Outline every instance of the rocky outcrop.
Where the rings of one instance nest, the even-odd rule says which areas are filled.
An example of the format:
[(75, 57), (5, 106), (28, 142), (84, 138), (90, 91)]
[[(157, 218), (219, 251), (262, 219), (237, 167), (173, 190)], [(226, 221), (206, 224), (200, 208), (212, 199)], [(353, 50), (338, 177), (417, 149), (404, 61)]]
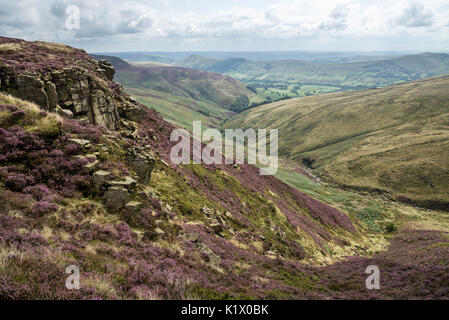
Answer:
[(92, 124), (101, 125), (110, 129), (118, 129), (118, 122), (120, 118), (118, 110), (120, 106), (112, 91), (108, 90), (102, 82), (101, 78), (97, 78), (77, 68), (66, 68), (49, 72), (44, 74), (40, 73), (33, 73), (19, 74), (0, 68), (1, 90), (9, 93), (19, 98), (33, 102), (46, 110), (52, 111), (67, 110), (61, 113), (68, 114), (68, 110), (74, 117), (87, 116)]
[[(208, 222), (209, 220), (209, 226), (214, 233), (219, 234), (224, 231), (224, 226), (226, 226), (226, 222), (221, 212), (218, 211), (211, 208), (206, 207), (208, 206), (203, 206), (200, 211), (205, 217)], [(225, 215), (229, 218), (228, 214), (227, 214)], [(233, 216), (229, 212), (229, 215)]]
[(130, 195), (128, 191), (124, 188), (116, 187), (110, 187), (105, 193), (103, 197), (106, 208), (112, 213), (116, 213), (120, 211), (130, 199)]
[(109, 80), (113, 80), (114, 74), (115, 74), (115, 70), (111, 63), (108, 61), (104, 59), (102, 59), (98, 61), (99, 69), (96, 70), (98, 71), (108, 78)]
[(143, 207), (143, 205), (141, 202), (131, 201), (125, 205), (125, 210), (132, 215), (136, 215), (140, 213)]
[(139, 177), (143, 183), (148, 184), (153, 170), (155, 165), (155, 159), (154, 157), (148, 148), (135, 147), (128, 150), (127, 155), (127, 161), (130, 166), (136, 173)]
[[(61, 48), (57, 45), (50, 47), (40, 44), (20, 40), (15, 42), (16, 50), (0, 50), (0, 90), (8, 93), (18, 98), (36, 103), (43, 109), (58, 113), (67, 118), (88, 118), (90, 123), (103, 126), (109, 129), (121, 129), (120, 117), (137, 122), (142, 118), (142, 108), (137, 102), (124, 92), (123, 87), (112, 81), (116, 71), (109, 61), (103, 59), (99, 61), (93, 59), (83, 51), (65, 46)], [(15, 39), (1, 38), (4, 44)]]
[(111, 175), (111, 173), (106, 171), (100, 170), (98, 171), (97, 171), (92, 175), (92, 179), (91, 181), (94, 187), (100, 187), (106, 183), (108, 179)]

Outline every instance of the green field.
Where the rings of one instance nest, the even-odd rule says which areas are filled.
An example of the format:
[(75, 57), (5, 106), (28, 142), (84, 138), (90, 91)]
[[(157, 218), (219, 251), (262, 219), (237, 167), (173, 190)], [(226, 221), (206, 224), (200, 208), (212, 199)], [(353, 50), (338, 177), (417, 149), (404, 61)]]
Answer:
[(314, 181), (303, 175), (291, 169), (285, 168), (280, 168), (275, 176), (282, 181), (306, 194), (333, 206), (356, 217), (366, 225), (371, 231), (378, 232), (382, 231), (387, 221), (394, 218), (395, 213), (393, 208), (386, 202), (380, 201), (351, 191), (347, 191), (337, 188), (330, 187)]
[(258, 103), (269, 100), (273, 101), (289, 98), (303, 97), (313, 95), (332, 92), (341, 91), (343, 88), (335, 86), (319, 85), (295, 84), (278, 82), (276, 83), (250, 82), (249, 85), (257, 90), (257, 95), (251, 97), (250, 99), (251, 103)]
[[(338, 87), (343, 90), (362, 89), (385, 86), (449, 73), (449, 54), (424, 53), (426, 54), (408, 55), (369, 61), (321, 63), (301, 60), (278, 60), (262, 61), (242, 59), (231, 59), (221, 60), (205, 58), (200, 56), (192, 56), (180, 62), (179, 65), (200, 70), (217, 72), (228, 75), (246, 83), (280, 83), (284, 85), (293, 84), (305, 84), (315, 86), (329, 86)], [(304, 93), (310, 92), (315, 89), (306, 89)]]

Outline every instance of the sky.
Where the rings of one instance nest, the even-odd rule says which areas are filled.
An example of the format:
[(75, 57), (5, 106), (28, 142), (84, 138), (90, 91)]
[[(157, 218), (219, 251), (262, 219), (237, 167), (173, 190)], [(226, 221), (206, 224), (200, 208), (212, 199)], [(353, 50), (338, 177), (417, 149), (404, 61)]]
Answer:
[[(91, 52), (156, 51), (274, 51), (278, 50), (323, 51), (449, 51), (449, 0), (343, 0), (339, 1), (321, 0), (128, 0), (120, 1), (102, 0), (0, 0), (0, 36), (65, 43)], [(79, 9), (79, 29), (76, 23), (76, 9)]]

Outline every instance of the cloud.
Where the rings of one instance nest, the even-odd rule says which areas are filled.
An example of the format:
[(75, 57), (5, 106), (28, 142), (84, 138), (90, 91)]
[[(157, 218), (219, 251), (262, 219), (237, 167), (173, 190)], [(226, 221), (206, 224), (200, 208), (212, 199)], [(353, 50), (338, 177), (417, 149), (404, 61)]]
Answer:
[[(370, 39), (401, 39), (401, 43), (408, 39), (411, 47), (417, 42), (413, 39), (425, 38), (436, 43), (449, 38), (448, 29), (449, 6), (442, 0), (430, 0), (419, 4), (413, 0), (336, 0), (275, 0), (265, 6), (247, 5), (242, 0), (238, 7), (222, 7), (212, 11), (214, 4), (204, 9), (191, 10), (188, 2), (181, 0), (129, 0), (120, 2), (111, 0), (66, 0), (58, 1), (18, 0), (13, 2), (6, 0), (0, 0), (0, 29), (2, 34), (9, 36), (72, 43), (94, 46), (98, 43), (121, 43), (125, 47), (139, 43), (164, 43), (171, 46), (174, 42), (185, 43), (245, 43), (277, 43), (284, 41), (285, 46), (307, 42), (323, 44), (340, 42), (342, 48), (346, 48), (345, 43), (354, 44), (358, 42), (361, 46), (369, 46)], [(70, 4), (76, 4), (80, 9), (80, 29), (72, 31), (65, 29), (66, 7)], [(174, 6), (178, 9), (170, 9), (171, 4), (183, 1)], [(166, 6), (160, 4), (165, 2)]]
[(412, 4), (405, 9), (403, 15), (398, 19), (398, 24), (409, 27), (423, 27), (432, 26), (434, 18), (434, 14), (422, 5), (418, 4)]
[(348, 9), (346, 5), (337, 5), (332, 11), (329, 16), (329, 19), (324, 22), (320, 24), (319, 28), (322, 30), (328, 30), (326, 31), (333, 30), (340, 31), (346, 29), (347, 27), (346, 20), (348, 13)]
[[(138, 34), (151, 29), (153, 21), (152, 17), (136, 10), (122, 9), (107, 12), (93, 11), (87, 11), (93, 9), (88, 7), (81, 7), (80, 24), (80, 29), (73, 35), (78, 38), (96, 38), (108, 36), (117, 36), (129, 34)], [(83, 13), (85, 12), (89, 12), (89, 14)]]

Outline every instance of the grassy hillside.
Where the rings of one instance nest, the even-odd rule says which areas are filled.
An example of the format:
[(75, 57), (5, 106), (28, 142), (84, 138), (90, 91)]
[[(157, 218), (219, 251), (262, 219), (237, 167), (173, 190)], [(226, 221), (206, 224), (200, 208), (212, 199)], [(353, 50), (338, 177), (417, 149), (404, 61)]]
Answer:
[(449, 75), (384, 88), (356, 92), (334, 93), (283, 101), (259, 107), (238, 115), (225, 123), (225, 127), (279, 128), (279, 146), (281, 155), (303, 162), (313, 168), (320, 175), (329, 181), (356, 189), (389, 193), (396, 198), (435, 208), (449, 208), (449, 197), (448, 192), (449, 182)]
[[(346, 214), (289, 187), (273, 177), (259, 177), (257, 168), (245, 165), (236, 169), (231, 166), (167, 165), (170, 143), (167, 138), (173, 127), (152, 110), (146, 110), (145, 115), (137, 125), (142, 126), (138, 140), (123, 139), (119, 133), (73, 120), (65, 119), (38, 109), (35, 105), (0, 93), (0, 143), (0, 227), (2, 242), (0, 248), (0, 299), (301, 299), (364, 299), (445, 298), (448, 253), (447, 218), (390, 203), (367, 199), (349, 192), (325, 188), (307, 179), (297, 177), (291, 184), (330, 203), (338, 203)], [(101, 197), (107, 184), (129, 179), (130, 175), (139, 182), (130, 187), (138, 202), (131, 202), (119, 212), (111, 212)], [(131, 148), (151, 148), (156, 161), (149, 184), (141, 182), (126, 160), (126, 151)], [(373, 263), (383, 270), (385, 282), (381, 291), (373, 292), (366, 290), (364, 269)], [(74, 264), (82, 270), (81, 290), (65, 290), (66, 266)], [(111, 176), (100, 188), (94, 182), (94, 173), (84, 170), (93, 164), (104, 172), (109, 172)], [(386, 220), (401, 218), (401, 229), (395, 234), (385, 234)], [(88, 140), (84, 147), (75, 144)]]
[(140, 63), (132, 65), (119, 58), (94, 55), (92, 56), (97, 59), (107, 58), (116, 69), (115, 80), (123, 85), (138, 101), (155, 108), (170, 120), (184, 126), (192, 126), (192, 119), (205, 121), (210, 126), (215, 127), (224, 119), (233, 114), (228, 108), (241, 96), (254, 96), (253, 92), (248, 89), (246, 85), (228, 76), (209, 72), (179, 67), (162, 65), (154, 63)]
[(282, 82), (287, 83), (321, 85), (342, 87), (341, 89), (355, 88), (356, 89), (389, 85), (449, 73), (449, 54), (440, 54), (426, 53), (417, 55), (411, 55), (358, 62), (342, 63), (318, 63), (309, 61), (295, 60), (261, 61), (238, 59), (215, 60), (196, 56), (192, 56), (180, 62), (180, 65), (203, 70), (223, 73), (245, 82), (265, 83)]
[[(126, 298), (139, 299), (162, 298), (168, 299), (192, 298), (270, 298), (315, 296), (321, 290), (313, 271), (305, 269), (309, 263), (318, 267), (341, 259), (345, 255), (357, 253), (358, 247), (367, 248), (371, 254), (381, 249), (382, 235), (372, 233), (373, 240), (359, 231), (366, 230), (352, 215), (343, 213), (288, 186), (273, 177), (260, 177), (257, 168), (246, 165), (236, 168), (230, 166), (168, 165), (171, 142), (167, 139), (174, 128), (153, 111), (144, 109), (144, 115), (138, 124), (140, 130), (138, 139), (122, 138), (119, 132), (60, 117), (40, 110), (36, 105), (0, 93), (0, 206), (0, 228), (2, 239), (0, 250), (0, 298), (19, 299), (28, 298)], [(149, 183), (142, 182), (127, 160), (128, 149), (150, 150), (156, 160)], [(82, 290), (74, 292), (55, 284), (65, 278), (64, 268), (71, 264), (77, 264), (83, 272)], [(130, 202), (116, 213), (108, 204), (106, 193), (110, 190), (125, 192)], [(101, 173), (108, 173), (107, 181), (99, 182), (94, 178)], [(122, 188), (109, 186), (122, 183)], [(135, 181), (129, 185), (122, 181)], [(273, 268), (281, 263), (283, 268)]]
[[(306, 179), (307, 172), (299, 168), (295, 175), (284, 171), (278, 173), (289, 185), (272, 176), (260, 176), (258, 168), (250, 165), (176, 165), (170, 162), (170, 151), (176, 143), (168, 139), (176, 127), (162, 118), (157, 112), (134, 101), (107, 77), (89, 85), (103, 93), (114, 92), (105, 97), (115, 102), (119, 119), (118, 127), (108, 129), (83, 116), (55, 114), (48, 109), (18, 98), (21, 92), (4, 90), (0, 95), (0, 300), (41, 299), (374, 299), (447, 299), (449, 265), (448, 236), (449, 216), (321, 185), (317, 179)], [(14, 79), (33, 69), (46, 78), (65, 69), (77, 75), (84, 73), (97, 78), (97, 63), (83, 52), (66, 46), (26, 42), (18, 39), (0, 38), (0, 66)], [(377, 265), (382, 271), (382, 290), (365, 290), (366, 270), (367, 265)], [(80, 268), (80, 290), (70, 290), (65, 287), (67, 277), (66, 268), (72, 264)], [(53, 60), (64, 51), (66, 59)], [(398, 230), (390, 227), (397, 222)], [(91, 111), (99, 111), (96, 104)]]
[(210, 103), (196, 100), (191, 98), (167, 93), (139, 87), (126, 87), (126, 91), (130, 94), (135, 97), (137, 101), (149, 107), (153, 108), (162, 114), (166, 120), (177, 124), (191, 130), (192, 128), (193, 121), (202, 121), (203, 126), (212, 127), (218, 127), (222, 121), (234, 115), (234, 113), (228, 110)]

